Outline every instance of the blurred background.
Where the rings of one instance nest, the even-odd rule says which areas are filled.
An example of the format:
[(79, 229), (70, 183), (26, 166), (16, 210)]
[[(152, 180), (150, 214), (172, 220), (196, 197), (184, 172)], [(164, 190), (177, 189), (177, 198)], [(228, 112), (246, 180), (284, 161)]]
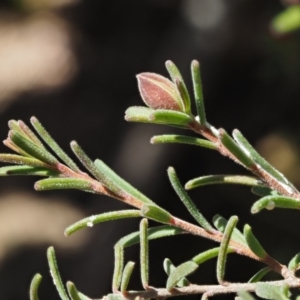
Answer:
[[(244, 170), (225, 158), (208, 150), (181, 145), (150, 145), (149, 140), (154, 134), (171, 133), (183, 133), (179, 130), (160, 126), (124, 123), (124, 112), (128, 106), (143, 105), (138, 93), (135, 75), (145, 71), (168, 75), (163, 64), (169, 58), (178, 65), (191, 88), (189, 69), (191, 60), (196, 59), (201, 62), (208, 121), (215, 126), (225, 128), (230, 132), (237, 126), (268, 160), (286, 174), (290, 180), (300, 187), (300, 122), (299, 118), (300, 98), (300, 34), (296, 31), (283, 35), (269, 24), (294, 1), (260, 0), (113, 0), (107, 1), (85, 0), (2, 0), (0, 6), (0, 135), (4, 140), (7, 135), (7, 122), (11, 119), (28, 121), (33, 114), (39, 119), (63, 148), (69, 151), (69, 142), (75, 138), (92, 159), (100, 158), (126, 179), (155, 201), (179, 217), (193, 221), (171, 188), (166, 175), (166, 168), (171, 165), (175, 167), (182, 182), (198, 176), (212, 174), (245, 174)], [(126, 207), (115, 200), (78, 191), (55, 191), (38, 193), (33, 190), (34, 178), (13, 177), (0, 179), (0, 298), (9, 300), (26, 299), (31, 278), (38, 272), (44, 276), (40, 289), (40, 299), (59, 299), (49, 274), (45, 250), (51, 245), (55, 246), (58, 262), (63, 279), (75, 282), (79, 290), (92, 298), (99, 298), (110, 292), (113, 261), (113, 245), (122, 236), (138, 229), (138, 220), (105, 223), (75, 234), (67, 238), (62, 233), (67, 226), (84, 217)], [(192, 190), (191, 195), (205, 216), (210, 220), (217, 212), (227, 218), (234, 214), (240, 216), (239, 229), (248, 222), (269, 253), (281, 262), (286, 263), (299, 251), (300, 225), (299, 212), (286, 210), (265, 211), (252, 216), (249, 209), (257, 197), (251, 194), (249, 188), (232, 186), (211, 187)], [(150, 244), (150, 285), (163, 286), (167, 280), (162, 268), (163, 258), (168, 257), (177, 265), (216, 244), (190, 236), (178, 237), (154, 241)], [(228, 260), (227, 281), (247, 281), (262, 265), (246, 258), (233, 255)], [(203, 265), (189, 278), (196, 283), (215, 283), (215, 261)], [(138, 246), (126, 250), (126, 260), (136, 261), (137, 265), (130, 289), (141, 288), (138, 272)], [(1, 152), (9, 152), (2, 145)]]

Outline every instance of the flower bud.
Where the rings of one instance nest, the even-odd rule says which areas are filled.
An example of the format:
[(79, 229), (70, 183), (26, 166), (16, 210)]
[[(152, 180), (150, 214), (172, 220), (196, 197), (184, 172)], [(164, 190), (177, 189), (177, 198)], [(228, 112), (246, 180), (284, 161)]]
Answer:
[(170, 110), (183, 111), (183, 104), (180, 96), (177, 91), (176, 86), (168, 79), (162, 76), (155, 73), (142, 73), (137, 75), (138, 85), (141, 97), (147, 106), (153, 109), (166, 109)]

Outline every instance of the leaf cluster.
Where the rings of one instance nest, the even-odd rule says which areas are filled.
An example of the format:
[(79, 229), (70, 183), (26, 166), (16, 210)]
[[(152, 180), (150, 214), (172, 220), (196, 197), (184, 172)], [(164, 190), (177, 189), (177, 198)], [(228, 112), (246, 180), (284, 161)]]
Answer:
[[(34, 131), (22, 121), (9, 120), (9, 132), (4, 144), (12, 150), (15, 154), (0, 154), (0, 161), (9, 164), (0, 168), (0, 176), (19, 175), (32, 175), (46, 178), (37, 181), (33, 187), (38, 191), (57, 189), (73, 189), (108, 196), (128, 204), (132, 209), (108, 212), (87, 217), (69, 226), (64, 232), (68, 236), (82, 229), (99, 223), (127, 218), (141, 218), (139, 230), (120, 239), (114, 246), (115, 260), (112, 284), (112, 293), (104, 297), (109, 299), (164, 298), (180, 295), (202, 294), (202, 298), (206, 299), (219, 294), (234, 293), (241, 299), (253, 299), (251, 292), (264, 299), (289, 299), (290, 295), (289, 288), (300, 288), (300, 281), (295, 272), (300, 268), (299, 253), (286, 266), (270, 256), (255, 236), (250, 225), (245, 224), (242, 232), (237, 229), (238, 216), (231, 216), (228, 220), (217, 214), (211, 222), (207, 220), (186, 191), (206, 185), (232, 184), (249, 186), (250, 190), (259, 197), (251, 207), (251, 211), (254, 215), (263, 209), (271, 210), (275, 208), (300, 209), (300, 193), (287, 178), (266, 161), (251, 145), (238, 129), (234, 129), (231, 136), (224, 128), (217, 129), (207, 121), (200, 72), (200, 64), (194, 60), (191, 65), (193, 92), (197, 114), (192, 114), (191, 98), (180, 72), (173, 62), (167, 60), (166, 64), (171, 80), (154, 73), (142, 73), (137, 76), (141, 97), (147, 106), (129, 107), (125, 115), (126, 121), (168, 125), (198, 133), (201, 138), (185, 135), (164, 135), (154, 136), (151, 140), (152, 144), (171, 143), (180, 143), (203, 147), (215, 151), (239, 164), (250, 172), (249, 176), (229, 174), (202, 176), (190, 179), (187, 183), (182, 184), (174, 168), (169, 166), (167, 173), (171, 184), (178, 197), (194, 219), (197, 225), (181, 220), (149, 198), (117, 174), (100, 159), (92, 160), (74, 140), (70, 145), (73, 152), (86, 170), (82, 171), (77, 165), (60, 147), (36, 118), (32, 117), (30, 121)], [(152, 287), (149, 272), (149, 242), (154, 239), (170, 237), (179, 234), (191, 234), (217, 242), (218, 246), (197, 254), (175, 267), (170, 258), (166, 258), (162, 264), (167, 277), (165, 288)], [(225, 280), (227, 255), (231, 253), (246, 256), (265, 265), (246, 283), (232, 283)], [(54, 250), (51, 246), (47, 252), (50, 271), (61, 300), (85, 300), (90, 299), (78, 291), (72, 282), (67, 282), (65, 288), (58, 269)], [(217, 285), (203, 285), (191, 282), (186, 278), (207, 261), (217, 258), (216, 269)], [(124, 249), (138, 243), (140, 247), (140, 275), (143, 291), (132, 291), (128, 289), (135, 263), (131, 261), (125, 262)], [(42, 277), (38, 273), (32, 280), (29, 299), (38, 300), (38, 290)], [(282, 280), (267, 282), (261, 281), (268, 272), (275, 272), (281, 275)], [(156, 221), (158, 226), (148, 227), (148, 219)]]

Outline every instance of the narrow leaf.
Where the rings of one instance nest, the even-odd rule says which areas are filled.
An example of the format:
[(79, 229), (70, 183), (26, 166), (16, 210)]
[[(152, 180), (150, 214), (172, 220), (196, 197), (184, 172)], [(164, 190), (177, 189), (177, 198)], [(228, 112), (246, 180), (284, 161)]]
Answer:
[[(148, 231), (148, 240), (151, 240), (181, 234), (187, 233), (186, 232), (178, 228), (172, 226), (166, 225), (162, 225), (164, 226), (160, 226), (149, 228)], [(121, 245), (125, 248), (133, 245), (139, 243), (139, 239), (140, 239), (139, 235), (139, 231), (129, 234), (121, 239), (116, 243)]]
[(235, 140), (240, 146), (249, 156), (253, 158), (255, 162), (269, 174), (280, 181), (283, 185), (287, 185), (287, 190), (289, 190), (292, 194), (293, 190), (293, 185), (286, 179), (284, 175), (277, 170), (269, 163), (256, 151), (242, 134), (239, 130), (235, 129), (233, 132), (233, 136)]
[(169, 61), (166, 61), (165, 65), (171, 78), (173, 82), (176, 86), (178, 92), (181, 97), (183, 103), (184, 111), (189, 114), (190, 114), (191, 110), (191, 103), (189, 94), (183, 78), (179, 70), (175, 64), (172, 61), (168, 60)]
[(98, 178), (97, 178), (102, 184), (106, 186), (114, 192), (119, 195), (124, 195), (124, 192), (145, 203), (149, 203), (154, 204), (152, 200), (151, 200), (123, 179), (118, 175), (102, 161), (98, 159), (96, 159), (94, 163), (95, 166), (97, 170), (97, 174)]
[(172, 186), (179, 197), (190, 213), (199, 224), (206, 230), (211, 232), (215, 231), (214, 229), (204, 217), (198, 210), (194, 203), (188, 195), (186, 191), (185, 191), (178, 178), (174, 169), (175, 168), (169, 167), (168, 169), (168, 173), (169, 179), (172, 185)]
[(20, 127), (18, 121), (11, 119), (13, 120), (9, 120), (8, 123), (8, 125), (9, 129), (13, 130), (17, 132), (25, 137), (26, 137), (26, 135), (22, 129)]
[(64, 287), (58, 268), (56, 259), (55, 252), (53, 247), (49, 247), (47, 251), (47, 257), (51, 275), (55, 286), (58, 292), (58, 293), (62, 300), (69, 300), (69, 298)]
[(138, 210), (123, 210), (119, 211), (115, 211), (91, 216), (83, 219), (73, 224), (66, 228), (65, 232), (65, 236), (69, 236), (75, 232), (83, 228), (89, 227), (93, 227), (93, 225), (104, 222), (110, 221), (127, 218), (141, 217), (141, 212)]
[(81, 171), (80, 170), (74, 162), (61, 148), (45, 129), (36, 117), (32, 117), (31, 119), (31, 123), (40, 136), (44, 141), (56, 154), (62, 161), (66, 163), (73, 171), (77, 172)]
[(33, 278), (30, 285), (29, 296), (30, 296), (30, 300), (39, 300), (38, 293), (38, 289), (40, 285), (42, 278), (42, 276), (40, 274), (36, 274)]
[(175, 64), (170, 60), (167, 60), (165, 64), (167, 70), (173, 82), (175, 83), (176, 78), (180, 78), (183, 82), (183, 78), (179, 70)]
[(154, 111), (155, 110), (147, 107), (139, 106), (134, 106), (128, 108), (125, 113), (125, 120), (131, 122), (152, 123), (149, 120), (150, 116)]
[(166, 286), (167, 290), (170, 291), (174, 288), (181, 279), (195, 271), (198, 267), (198, 266), (195, 262), (191, 261), (186, 261), (188, 262), (183, 263), (177, 267), (176, 268), (170, 275), (168, 278)]
[(48, 179), (43, 179), (36, 182), (34, 186), (35, 190), (40, 191), (50, 190), (57, 189), (76, 189), (86, 191), (93, 192), (92, 185), (89, 181), (84, 179), (70, 178), (46, 178)]
[(253, 204), (251, 208), (251, 212), (254, 213), (252, 214), (257, 213), (263, 209), (273, 210), (276, 207), (281, 208), (296, 209), (300, 209), (300, 201), (294, 198), (282, 196), (267, 196), (260, 199)]
[[(224, 233), (226, 227), (228, 222), (226, 219), (221, 216), (217, 214), (213, 218), (213, 223), (216, 228), (221, 232)], [(243, 234), (235, 227), (232, 234), (231, 238), (235, 241), (243, 245), (247, 245)]]
[(182, 100), (184, 108), (184, 112), (188, 114), (192, 113), (191, 112), (191, 102), (189, 94), (184, 82), (181, 78), (177, 77), (175, 77), (175, 82), (174, 82), (176, 86), (178, 92)]
[(18, 120), (18, 125), (22, 131), (26, 136), (27, 137), (35, 144), (40, 147), (46, 149), (42, 142), (39, 139), (35, 134), (22, 120)]
[(208, 176), (204, 176), (196, 178), (191, 180), (186, 183), (185, 188), (189, 190), (194, 188), (207, 185), (222, 184), (238, 184), (252, 186), (257, 186), (262, 184), (262, 182), (257, 178), (248, 176), (236, 175), (210, 175)]
[(90, 159), (84, 151), (79, 145), (76, 141), (72, 141), (70, 144), (72, 150), (77, 157), (84, 166), (97, 180), (101, 181), (102, 175), (103, 174), (99, 174), (99, 172), (92, 160)]
[(217, 279), (220, 285), (224, 282), (225, 268), (228, 250), (229, 243), (231, 238), (231, 236), (238, 220), (238, 216), (232, 216), (228, 221), (228, 222), (225, 229), (222, 240), (220, 244), (220, 248), (217, 261), (217, 269), (216, 271), (217, 275)]
[(288, 265), (288, 268), (293, 271), (295, 271), (299, 268), (300, 262), (300, 253), (297, 253), (290, 261)]
[(255, 166), (255, 162), (249, 154), (242, 148), (229, 136), (225, 130), (221, 128), (219, 131), (220, 139), (225, 148), (237, 158), (237, 160), (247, 168), (251, 168)]
[(263, 268), (256, 273), (256, 274), (252, 276), (250, 280), (247, 282), (251, 283), (255, 283), (258, 282), (267, 274), (271, 271), (271, 268), (269, 267), (265, 267)]
[(196, 104), (197, 112), (199, 117), (200, 123), (202, 126), (206, 126), (206, 117), (204, 104), (203, 95), (203, 91), (201, 78), (200, 71), (200, 65), (198, 61), (194, 60), (193, 60), (191, 65), (192, 81), (193, 81), (194, 95)]
[(81, 300), (93, 300), (80, 292), (78, 294)]
[(131, 261), (129, 261), (126, 265), (123, 271), (121, 285), (121, 289), (120, 289), (123, 294), (127, 289), (129, 281), (135, 265), (135, 263)]
[(16, 166), (9, 166), (1, 167), (0, 170), (0, 176), (20, 175), (26, 175), (43, 176), (47, 177), (52, 176), (57, 176), (60, 174), (59, 173), (53, 170), (40, 167), (36, 167), (23, 165), (23, 166), (18, 165)]
[(67, 288), (69, 296), (72, 300), (81, 300), (81, 297), (80, 297), (75, 285), (72, 282), (68, 281), (67, 284)]
[(158, 124), (173, 125), (186, 128), (193, 120), (192, 117), (185, 113), (177, 111), (161, 109), (158, 109), (153, 112), (149, 117), (149, 121), (152, 123)]
[[(170, 275), (176, 268), (172, 263), (170, 259), (166, 258), (163, 263), (163, 267), (167, 275)], [(176, 286), (181, 287), (187, 286), (191, 283), (184, 277), (178, 281), (176, 285)]]
[(267, 259), (265, 258), (269, 255), (267, 253), (256, 238), (252, 232), (252, 230), (251, 228), (247, 223), (244, 227), (244, 235), (246, 242), (248, 246), (254, 254), (263, 259)]
[[(216, 247), (203, 252), (192, 258), (192, 262), (193, 261), (199, 265), (209, 260), (218, 256), (220, 249), (220, 247)], [(234, 252), (233, 248), (229, 247), (228, 246), (227, 253), (227, 254), (230, 253)]]
[(15, 152), (21, 155), (22, 156), (26, 157), (30, 157), (31, 159), (31, 156), (27, 153), (12, 142), (10, 138), (6, 138), (8, 139), (3, 140), (3, 144), (10, 149)]
[(172, 220), (172, 215), (168, 212), (165, 210), (161, 208), (156, 205), (148, 204), (143, 204), (142, 208), (141, 209), (141, 213), (143, 216), (151, 219), (161, 223), (170, 224)]
[(9, 163), (13, 164), (22, 165), (36, 166), (40, 167), (49, 168), (49, 165), (35, 158), (22, 156), (21, 155), (11, 154), (0, 154), (0, 161), (5, 163)]
[(113, 276), (112, 289), (114, 293), (118, 291), (121, 283), (123, 266), (124, 264), (124, 249), (122, 245), (118, 243), (117, 243), (114, 248), (114, 269)]
[(275, 286), (264, 282), (259, 282), (256, 284), (256, 288), (255, 291), (256, 295), (264, 299), (281, 300), (289, 300), (289, 298), (286, 294), (285, 291), (286, 290), (282, 287)]
[(152, 137), (150, 142), (153, 144), (170, 143), (179, 143), (193, 145), (211, 149), (215, 150), (219, 147), (216, 144), (210, 141), (203, 139), (193, 137), (189, 136), (179, 135), (158, 135), (160, 136), (156, 136)]
[(17, 132), (11, 130), (9, 133), (9, 137), (12, 141), (16, 145), (27, 153), (34, 158), (35, 158), (51, 165), (55, 165), (59, 162), (58, 161), (55, 157), (46, 150), (36, 145), (35, 143), (21, 135)]
[(146, 289), (147, 289), (149, 285), (149, 259), (148, 238), (148, 230), (147, 232), (148, 226), (148, 220), (146, 219), (142, 219), (140, 223), (140, 257), (141, 277), (142, 284), (145, 290)]

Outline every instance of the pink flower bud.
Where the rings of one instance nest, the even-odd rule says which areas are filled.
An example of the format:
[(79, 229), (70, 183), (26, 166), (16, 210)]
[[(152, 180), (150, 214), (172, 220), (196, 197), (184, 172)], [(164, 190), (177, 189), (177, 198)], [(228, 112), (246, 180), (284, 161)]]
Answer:
[(147, 106), (153, 109), (166, 109), (171, 110), (182, 111), (183, 109), (182, 101), (178, 93), (175, 85), (168, 79), (162, 76), (155, 73), (142, 73), (137, 75), (138, 85), (141, 97)]

